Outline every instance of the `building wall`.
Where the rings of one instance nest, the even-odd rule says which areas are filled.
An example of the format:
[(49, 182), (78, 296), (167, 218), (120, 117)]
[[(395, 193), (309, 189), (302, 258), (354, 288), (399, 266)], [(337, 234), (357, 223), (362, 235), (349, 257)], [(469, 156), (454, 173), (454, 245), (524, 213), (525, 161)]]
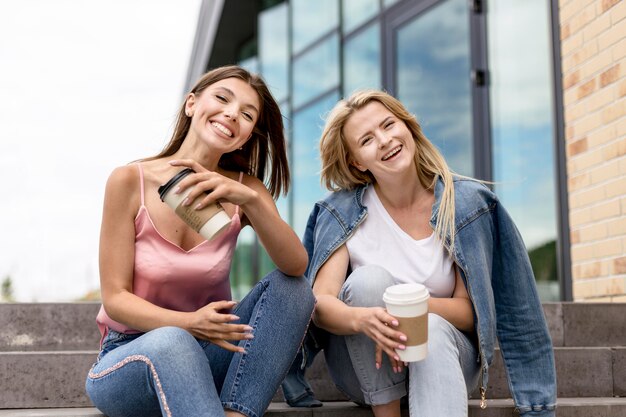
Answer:
[(563, 95), (570, 220), (573, 297), (575, 301), (601, 301), (626, 302), (626, 0), (559, 0), (563, 84)]

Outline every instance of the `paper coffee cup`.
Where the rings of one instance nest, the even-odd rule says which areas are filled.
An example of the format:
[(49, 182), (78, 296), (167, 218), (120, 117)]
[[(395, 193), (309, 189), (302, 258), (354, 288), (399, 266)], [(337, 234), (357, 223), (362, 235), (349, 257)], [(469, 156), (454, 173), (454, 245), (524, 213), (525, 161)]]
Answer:
[(383, 295), (383, 300), (386, 305), (387, 312), (398, 319), (399, 325), (396, 329), (406, 335), (408, 340), (405, 342), (406, 350), (395, 349), (402, 362), (410, 362), (422, 360), (426, 357), (428, 350), (428, 300), (430, 296), (428, 291), (423, 284), (413, 283), (411, 284), (399, 284), (388, 287)]
[(173, 192), (175, 185), (188, 175), (195, 172), (191, 168), (186, 168), (174, 176), (165, 184), (159, 187), (158, 191), (161, 200), (168, 204), (184, 222), (206, 239), (210, 240), (214, 238), (231, 223), (231, 219), (225, 212), (222, 207), (218, 202), (209, 205), (200, 210), (194, 208), (199, 202), (203, 196), (199, 196), (188, 206), (181, 205), (186, 196), (185, 194), (177, 194)]

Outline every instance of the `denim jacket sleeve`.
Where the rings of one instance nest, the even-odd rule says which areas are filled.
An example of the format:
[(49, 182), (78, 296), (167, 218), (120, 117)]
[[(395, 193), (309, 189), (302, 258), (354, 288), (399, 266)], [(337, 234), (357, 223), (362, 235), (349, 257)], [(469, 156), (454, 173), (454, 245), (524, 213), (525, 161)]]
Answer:
[(536, 288), (535, 280), (526, 248), (519, 232), (511, 218), (502, 205), (498, 203), (493, 214), (496, 228), (495, 234), (492, 283), (496, 315), (496, 327), (500, 346), (511, 388), (511, 392), (517, 408), (522, 415), (553, 415), (556, 402), (556, 375), (552, 343)]

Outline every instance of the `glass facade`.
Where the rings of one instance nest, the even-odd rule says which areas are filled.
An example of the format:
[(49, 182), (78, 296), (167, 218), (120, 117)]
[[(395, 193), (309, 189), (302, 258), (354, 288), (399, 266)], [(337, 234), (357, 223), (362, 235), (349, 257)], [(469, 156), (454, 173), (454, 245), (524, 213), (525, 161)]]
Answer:
[(346, 40), (343, 47), (343, 90), (347, 96), (355, 90), (365, 88), (382, 88), (382, 82), (381, 65), (380, 24), (374, 23), (349, 39)]
[[(557, 229), (558, 185), (556, 181), (553, 73), (550, 60), (552, 44), (548, 0), (487, 0), (482, 12), (477, 12), (464, 0), (291, 0), (271, 2), (258, 16), (258, 52), (241, 63), (250, 68), (256, 68), (267, 81), (284, 112), (289, 140), (292, 187), (289, 195), (278, 201), (279, 210), (301, 237), (309, 214), (315, 202), (327, 192), (320, 185), (318, 143), (325, 116), (339, 98), (361, 88), (383, 88), (398, 97), (419, 120), (427, 136), (442, 151), (453, 171), (493, 182), (493, 187), (514, 219), (526, 243), (543, 301), (561, 299), (556, 255), (560, 239)], [(233, 280), (241, 292), (273, 266), (256, 241), (253, 231), (241, 236)], [(474, 13), (486, 12), (485, 19), (474, 19)], [(484, 65), (479, 57), (488, 57)]]
[(420, 122), (426, 136), (441, 150), (449, 165), (456, 173), (473, 176), (472, 116), (471, 107), (470, 78), (469, 12), (466, 0), (448, 0), (440, 2), (425, 13), (420, 14), (397, 29), (396, 60), (395, 70), (397, 77), (396, 95), (417, 118)]
[[(554, 147), (553, 84), (550, 61), (551, 51), (549, 17), (546, 2), (542, 0), (529, 0), (522, 2), (514, 0), (490, 0), (489, 5), (488, 25), (490, 30), (501, 36), (490, 36), (488, 46), (491, 80), (490, 91), (494, 189), (514, 219), (527, 245), (542, 298), (553, 300), (560, 298), (557, 276), (556, 249), (557, 239), (556, 177)], [(532, 32), (524, 29), (529, 27), (533, 27)]]

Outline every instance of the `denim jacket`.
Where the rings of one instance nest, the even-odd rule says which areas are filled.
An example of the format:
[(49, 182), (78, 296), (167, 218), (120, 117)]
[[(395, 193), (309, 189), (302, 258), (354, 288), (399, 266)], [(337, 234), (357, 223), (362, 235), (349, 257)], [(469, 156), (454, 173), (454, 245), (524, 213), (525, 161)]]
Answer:
[[(488, 379), (488, 369), (492, 361), (497, 336), (504, 361), (514, 403), (520, 414), (554, 416), (556, 404), (556, 376), (552, 344), (536, 289), (535, 279), (523, 240), (512, 220), (493, 192), (479, 182), (458, 178), (454, 180), (455, 198), (455, 219), (456, 233), (453, 257), (460, 270), (473, 306), (481, 366), (480, 392), (484, 404)], [(333, 192), (316, 204), (308, 220), (303, 243), (309, 255), (309, 263), (305, 274), (312, 286), (320, 268), (335, 250), (347, 241), (367, 215), (367, 208), (363, 206), (362, 199), (365, 187), (360, 187), (354, 190)], [(430, 224), (434, 231), (443, 188), (442, 180), (438, 180), (435, 189), (435, 197)]]

